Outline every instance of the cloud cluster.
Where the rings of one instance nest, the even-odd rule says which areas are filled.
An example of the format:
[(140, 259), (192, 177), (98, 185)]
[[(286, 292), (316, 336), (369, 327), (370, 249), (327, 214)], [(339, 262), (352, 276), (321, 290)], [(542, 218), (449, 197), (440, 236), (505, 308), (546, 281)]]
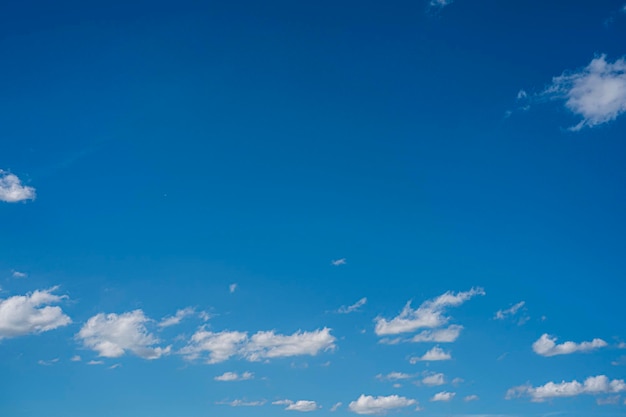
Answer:
[(230, 331), (214, 332), (208, 331), (202, 328), (193, 335), (188, 345), (179, 351), (188, 359), (194, 360), (206, 355), (206, 361), (211, 364), (225, 361), (234, 356), (240, 356), (249, 361), (256, 361), (273, 358), (306, 355), (316, 356), (319, 352), (334, 349), (336, 338), (330, 334), (331, 329), (325, 328), (309, 332), (299, 331), (291, 335), (285, 335), (277, 334), (273, 331), (260, 331), (249, 337), (246, 332)]
[(542, 402), (552, 398), (563, 397), (571, 397), (583, 394), (597, 395), (600, 394), (612, 394), (626, 391), (626, 383), (622, 380), (610, 380), (605, 374), (593, 377), (589, 377), (582, 384), (576, 380), (569, 382), (563, 381), (560, 383), (549, 382), (542, 386), (534, 387), (527, 385), (520, 386), (509, 389), (506, 394), (506, 399), (510, 399), (525, 396), (530, 397), (533, 402)]
[(566, 72), (559, 76), (553, 78), (552, 83), (543, 93), (544, 96), (565, 101), (565, 107), (583, 119), (569, 130), (578, 131), (585, 127), (592, 127), (612, 121), (626, 111), (626, 61), (623, 57), (613, 62), (607, 61), (605, 53), (595, 58), (584, 68), (577, 71)]
[(381, 415), (385, 414), (391, 410), (402, 408), (418, 404), (416, 400), (396, 395), (384, 396), (379, 396), (375, 397), (362, 394), (357, 400), (350, 402), (348, 407), (352, 412), (363, 415)]
[(72, 323), (70, 317), (65, 314), (59, 306), (53, 306), (50, 304), (57, 304), (67, 297), (53, 294), (57, 287), (44, 290), (38, 290), (22, 296), (13, 296), (6, 299), (0, 299), (0, 340), (4, 338), (10, 338), (35, 333), (40, 333), (55, 329)]
[(151, 320), (144, 315), (143, 310), (136, 310), (120, 314), (108, 314), (100, 313), (90, 318), (83, 326), (76, 336), (82, 342), (85, 347), (96, 351), (100, 357), (114, 358), (122, 356), (128, 352), (145, 359), (156, 359), (171, 352), (171, 347), (154, 347), (160, 341), (146, 329), (146, 324)]
[(556, 344), (557, 338), (544, 333), (538, 340), (533, 343), (532, 347), (534, 352), (542, 356), (553, 356), (567, 354), (571, 354), (577, 352), (587, 352), (607, 346), (607, 342), (601, 339), (596, 338), (589, 342), (585, 342), (577, 343), (569, 341), (560, 344)]
[(36, 196), (35, 188), (28, 186), (24, 186), (19, 178), (15, 175), (0, 169), (0, 201), (12, 203), (28, 200), (34, 200)]
[(235, 372), (226, 372), (223, 374), (214, 378), (214, 380), (218, 381), (227, 382), (240, 381), (253, 379), (255, 375), (251, 372), (246, 372), (248, 371), (244, 372), (240, 375)]

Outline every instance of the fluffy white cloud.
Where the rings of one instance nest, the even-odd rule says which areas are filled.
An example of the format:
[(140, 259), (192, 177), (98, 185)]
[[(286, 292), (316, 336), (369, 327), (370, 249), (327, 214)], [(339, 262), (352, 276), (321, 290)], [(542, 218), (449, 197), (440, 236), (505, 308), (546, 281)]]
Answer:
[(349, 409), (353, 412), (364, 415), (380, 415), (385, 414), (391, 410), (410, 406), (418, 404), (416, 400), (396, 395), (384, 396), (379, 396), (375, 397), (367, 395), (368, 396), (362, 394), (357, 400), (353, 401), (349, 404)]
[(337, 312), (341, 314), (348, 314), (359, 310), (359, 308), (366, 304), (368, 298), (364, 297), (363, 297), (355, 303), (349, 306), (341, 306), (338, 310)]
[(453, 307), (458, 306), (475, 296), (486, 294), (482, 288), (473, 288), (469, 291), (454, 293), (449, 291), (432, 300), (428, 300), (421, 304), (417, 309), (413, 309), (409, 301), (399, 315), (390, 320), (378, 316), (375, 320), (376, 324), (375, 331), (377, 335), (384, 335), (405, 333), (414, 331), (421, 328), (435, 328), (443, 326), (448, 322), (450, 318), (444, 314), (447, 307)]
[(419, 357), (414, 357), (410, 358), (410, 363), (414, 364), (420, 361), (437, 361), (450, 360), (451, 358), (450, 353), (446, 352), (442, 349), (436, 346), (435, 346), (424, 354), (423, 356)]
[(576, 352), (586, 352), (607, 346), (607, 344), (604, 340), (597, 338), (589, 342), (585, 342), (577, 343), (569, 341), (560, 344), (556, 344), (557, 338), (544, 333), (538, 340), (533, 343), (532, 347), (534, 352), (542, 356), (551, 356), (575, 353)]
[(582, 117), (581, 122), (569, 129), (577, 131), (585, 127), (593, 127), (613, 120), (626, 111), (626, 62), (624, 58), (618, 59), (612, 63), (606, 60), (606, 54), (595, 58), (584, 68), (578, 71), (568, 72), (553, 78), (551, 86), (542, 94), (552, 98), (564, 100), (567, 109)]
[(260, 331), (249, 337), (246, 332), (226, 331), (215, 333), (201, 329), (193, 335), (189, 344), (179, 352), (191, 360), (199, 358), (203, 353), (208, 353), (207, 363), (215, 363), (222, 362), (237, 354), (250, 361), (256, 361), (271, 358), (307, 355), (315, 356), (320, 352), (334, 349), (336, 338), (331, 335), (329, 327), (309, 332), (299, 331), (291, 335), (285, 335), (277, 334), (273, 331)]
[(443, 373), (434, 373), (436, 374), (429, 375), (425, 377), (422, 379), (422, 383), (429, 386), (439, 386), (444, 384), (445, 382), (445, 378)]
[(479, 400), (479, 399), (478, 395), (472, 394), (473, 395), (469, 395), (465, 397), (464, 396), (464, 401), (467, 402), (475, 401)]
[(173, 326), (178, 324), (185, 318), (191, 316), (195, 314), (195, 309), (190, 307), (186, 307), (188, 308), (178, 310), (174, 316), (169, 316), (164, 318), (159, 322), (158, 327), (166, 327)]
[(254, 374), (250, 372), (244, 372), (240, 375), (234, 372), (225, 372), (224, 374), (215, 377), (213, 380), (226, 382), (237, 381), (249, 380), (254, 378)]
[(463, 327), (464, 326), (458, 325), (450, 325), (449, 327), (441, 329), (435, 330), (425, 330), (414, 336), (411, 340), (413, 342), (435, 342), (448, 343), (455, 342), (458, 338)]
[(108, 314), (100, 313), (90, 318), (76, 336), (86, 347), (98, 352), (98, 356), (111, 358), (123, 356), (128, 351), (145, 359), (155, 359), (170, 353), (171, 346), (164, 348), (153, 346), (160, 341), (146, 329), (146, 325), (150, 320), (144, 314), (142, 310), (137, 310), (121, 314)]
[(560, 383), (549, 382), (542, 386), (534, 387), (526, 385), (515, 387), (508, 390), (505, 398), (510, 399), (525, 396), (529, 396), (533, 402), (542, 402), (550, 398), (563, 397), (571, 397), (583, 394), (597, 395), (600, 394), (618, 393), (626, 391), (626, 383), (622, 380), (610, 380), (605, 374), (593, 377), (589, 377), (582, 383), (575, 380), (569, 382), (563, 381)]
[(319, 408), (320, 408), (315, 401), (306, 400), (302, 400), (294, 401), (285, 399), (287, 400), (281, 400), (272, 402), (272, 404), (277, 405), (286, 405), (285, 410), (291, 411), (295, 411), (306, 412), (314, 411)]
[(431, 399), (430, 401), (437, 402), (448, 402), (452, 400), (455, 397), (456, 393), (452, 392), (443, 391), (443, 392), (436, 393)]
[(0, 201), (12, 203), (27, 200), (34, 200), (36, 196), (35, 188), (22, 185), (21, 180), (15, 175), (2, 170), (0, 170)]
[(53, 294), (59, 287), (54, 287), (46, 290), (38, 290), (22, 296), (15, 296), (4, 299), (0, 299), (0, 340), (4, 338), (10, 338), (35, 333), (40, 333), (55, 329), (70, 324), (71, 320), (62, 310), (59, 306), (51, 306), (51, 304), (57, 304), (67, 297)]

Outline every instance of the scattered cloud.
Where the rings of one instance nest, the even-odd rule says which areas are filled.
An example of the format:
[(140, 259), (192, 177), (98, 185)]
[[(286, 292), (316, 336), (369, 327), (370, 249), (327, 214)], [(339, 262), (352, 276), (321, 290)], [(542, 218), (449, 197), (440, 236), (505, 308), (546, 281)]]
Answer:
[(431, 8), (432, 7), (437, 8), (442, 8), (446, 6), (451, 4), (454, 1), (452, 0), (431, 0), (429, 4)]
[(414, 364), (420, 361), (437, 361), (450, 360), (451, 358), (450, 353), (446, 352), (438, 346), (435, 346), (424, 354), (423, 356), (419, 357), (414, 357), (410, 358), (410, 364)]
[(179, 352), (191, 360), (197, 359), (204, 354), (208, 354), (207, 363), (211, 364), (225, 361), (233, 356), (238, 355), (249, 361), (258, 361), (264, 359), (305, 355), (316, 356), (320, 351), (334, 350), (336, 338), (330, 334), (331, 329), (325, 328), (309, 332), (299, 331), (291, 335), (285, 335), (277, 334), (273, 331), (260, 331), (249, 337), (246, 332), (226, 331), (215, 333), (201, 328), (192, 337), (188, 345)]
[(26, 273), (14, 270), (12, 272), (12, 277), (15, 278), (25, 278), (29, 275)]
[(530, 397), (533, 402), (542, 402), (548, 399), (560, 397), (571, 397), (583, 394), (597, 395), (602, 394), (613, 394), (626, 391), (626, 383), (622, 380), (610, 380), (605, 374), (593, 377), (589, 377), (582, 383), (575, 380), (568, 382), (563, 381), (560, 383), (549, 382), (542, 386), (534, 387), (530, 385), (517, 386), (508, 390), (505, 399), (511, 399), (526, 396)]
[(518, 91), (517, 96), (516, 95), (517, 100), (522, 100), (527, 98), (528, 96), (527, 92), (524, 90), (522, 89)]
[(411, 340), (413, 342), (435, 342), (448, 343), (455, 342), (458, 338), (463, 327), (464, 326), (458, 325), (451, 325), (448, 327), (443, 329), (433, 330), (425, 330), (414, 336)]
[(542, 94), (548, 98), (565, 101), (565, 107), (573, 113), (583, 119), (577, 125), (570, 127), (571, 131), (578, 131), (585, 127), (592, 127), (612, 121), (626, 111), (626, 62), (625, 58), (618, 59), (613, 62), (607, 61), (606, 54), (595, 57), (586, 67), (575, 71), (566, 71), (561, 75), (553, 78), (552, 83)]
[(330, 409), (331, 412), (335, 412), (336, 411), (343, 405), (342, 402), (338, 402), (334, 404)]
[(425, 385), (432, 386), (439, 386), (445, 384), (445, 378), (443, 373), (434, 373), (436, 374), (429, 375), (424, 377), (421, 382)]
[(355, 303), (349, 306), (342, 306), (339, 308), (337, 312), (341, 314), (348, 314), (359, 310), (362, 306), (366, 304), (368, 298), (364, 297), (363, 297)]
[(452, 392), (443, 391), (443, 392), (436, 393), (431, 399), (430, 401), (435, 402), (448, 402), (452, 400), (455, 397), (456, 393)]
[(557, 338), (544, 333), (538, 340), (533, 343), (532, 347), (534, 352), (539, 355), (548, 357), (557, 355), (570, 354), (577, 352), (587, 352), (607, 346), (607, 342), (601, 339), (596, 338), (589, 342), (585, 342), (577, 343), (569, 341), (560, 344), (556, 344)]
[(416, 400), (396, 395), (384, 396), (379, 396), (375, 397), (367, 395), (368, 396), (362, 394), (357, 400), (350, 402), (349, 408), (352, 412), (363, 415), (383, 415), (392, 410), (406, 407), (418, 404)]
[(164, 348), (154, 346), (160, 341), (146, 329), (146, 325), (150, 320), (144, 314), (142, 310), (135, 310), (121, 314), (108, 314), (100, 313), (90, 318), (76, 335), (77, 339), (81, 340), (84, 346), (97, 352), (99, 356), (113, 358), (120, 357), (129, 352), (145, 359), (156, 359), (171, 352), (171, 346)]
[(237, 400), (229, 401), (224, 401), (216, 402), (216, 404), (221, 405), (228, 405), (232, 407), (241, 407), (239, 406), (248, 407), (252, 407), (263, 406), (266, 402), (265, 400), (251, 401), (244, 400), (240, 399), (235, 399)]
[(341, 258), (339, 259), (330, 261), (333, 266), (337, 266), (346, 265), (347, 261), (346, 262), (346, 258)]
[(115, 363), (117, 364), (113, 364), (107, 368), (111, 370), (119, 368), (122, 366), (120, 363)]
[(36, 196), (35, 188), (28, 186), (24, 186), (19, 178), (15, 175), (0, 169), (0, 201), (12, 203), (28, 200), (34, 200)]
[(486, 294), (482, 288), (472, 288), (470, 291), (454, 293), (449, 291), (432, 300), (428, 300), (421, 304), (417, 309), (412, 309), (410, 300), (405, 306), (399, 315), (390, 320), (380, 317), (375, 318), (376, 325), (375, 330), (377, 335), (385, 335), (405, 333), (414, 331), (421, 328), (437, 328), (446, 324), (451, 319), (444, 314), (447, 307), (453, 307), (458, 306), (475, 296)]
[(184, 309), (179, 309), (174, 316), (169, 316), (164, 318), (159, 322), (158, 326), (163, 328), (173, 326), (178, 324), (185, 318), (191, 316), (195, 314), (195, 309), (191, 307), (188, 307)]
[(248, 371), (244, 372), (240, 375), (234, 372), (226, 372), (223, 374), (214, 378), (215, 379), (213, 380), (226, 382), (237, 381), (249, 380), (254, 378), (254, 374)]
[(92, 360), (88, 362), (87, 361), (87, 365), (92, 365), (90, 366), (97, 365), (103, 365), (104, 363), (104, 361), (96, 360)]
[(472, 395), (465, 396), (463, 400), (466, 402), (476, 401), (479, 400), (479, 396), (474, 394)]
[(281, 400), (272, 402), (273, 405), (286, 405), (285, 410), (292, 411), (308, 412), (317, 410), (319, 407), (315, 401), (303, 400), (294, 401), (288, 400)]
[(596, 402), (599, 405), (614, 405), (619, 403), (622, 396), (618, 395), (613, 395), (615, 396), (611, 396), (597, 399)]
[(37, 290), (22, 296), (13, 296), (6, 299), (0, 299), (0, 339), (16, 337), (31, 334), (41, 333), (65, 326), (71, 323), (70, 317), (63, 313), (61, 307), (49, 305), (59, 303), (68, 297), (53, 294), (59, 287), (54, 287), (46, 290)]
[(37, 362), (39, 365), (46, 366), (50, 366), (58, 362), (59, 360), (59, 358), (54, 358), (56, 359), (48, 360), (40, 360)]
[(520, 302), (507, 309), (503, 310), (498, 310), (496, 313), (494, 318), (498, 320), (503, 320), (508, 317), (516, 315), (524, 306), (525, 305), (525, 301), (520, 301)]
[(229, 285), (229, 291), (231, 294), (235, 292), (238, 287), (238, 285), (237, 283), (233, 283)]
[(78, 355), (74, 355), (74, 356), (70, 358), (70, 361), (75, 362), (79, 362), (83, 359)]
[(414, 376), (409, 374), (398, 372), (391, 372), (387, 375), (379, 374), (375, 377), (380, 380), (394, 381), (399, 380), (409, 379), (413, 377)]

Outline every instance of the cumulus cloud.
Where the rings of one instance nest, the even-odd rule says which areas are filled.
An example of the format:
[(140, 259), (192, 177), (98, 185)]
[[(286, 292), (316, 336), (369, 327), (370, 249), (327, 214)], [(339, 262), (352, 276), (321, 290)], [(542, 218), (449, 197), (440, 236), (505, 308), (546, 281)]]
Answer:
[(542, 94), (548, 97), (565, 101), (565, 107), (573, 113), (583, 119), (569, 130), (578, 131), (585, 127), (592, 127), (612, 121), (626, 111), (626, 61), (623, 57), (613, 62), (607, 61), (606, 55), (602, 54), (593, 59), (586, 67), (576, 71), (568, 71), (557, 77), (553, 78), (552, 83)]
[(438, 346), (435, 346), (424, 354), (423, 356), (419, 357), (414, 357), (410, 358), (410, 363), (414, 364), (420, 361), (437, 361), (450, 360), (451, 358), (450, 353), (446, 352)]
[(534, 352), (542, 356), (551, 356), (567, 354), (571, 354), (577, 352), (587, 352), (607, 346), (607, 342), (601, 339), (597, 338), (590, 341), (578, 343), (568, 341), (561, 344), (556, 344), (557, 338), (544, 333), (538, 340), (533, 343), (532, 347)]
[(0, 169), (0, 201), (12, 203), (28, 200), (34, 200), (36, 196), (35, 188), (28, 186), (24, 186), (19, 178), (15, 175)]
[(301, 400), (295, 401), (284, 399), (286, 400), (280, 400), (272, 402), (272, 404), (277, 405), (286, 405), (285, 410), (291, 411), (295, 411), (306, 412), (314, 411), (319, 408), (320, 408), (315, 401), (305, 400)]
[(363, 394), (356, 400), (349, 403), (349, 408), (352, 412), (363, 415), (382, 415), (392, 410), (402, 408), (418, 404), (416, 400), (396, 395), (384, 396), (379, 396), (375, 397)]
[(405, 333), (414, 331), (421, 328), (436, 328), (445, 325), (450, 319), (445, 313), (446, 308), (458, 306), (475, 296), (486, 294), (482, 288), (473, 288), (469, 291), (454, 293), (449, 291), (432, 300), (428, 300), (421, 304), (417, 309), (412, 309), (410, 300), (405, 306), (399, 315), (390, 320), (380, 317), (375, 318), (376, 325), (375, 330), (377, 335), (385, 335)]
[(81, 340), (85, 347), (97, 351), (99, 356), (113, 358), (120, 357), (129, 352), (145, 359), (156, 359), (171, 352), (171, 346), (164, 348), (154, 346), (160, 341), (146, 329), (146, 325), (150, 320), (144, 314), (142, 310), (135, 310), (121, 314), (108, 314), (100, 313), (90, 318), (76, 335), (77, 339)]
[(337, 312), (341, 314), (348, 314), (359, 310), (362, 306), (366, 304), (368, 298), (364, 297), (363, 297), (355, 303), (349, 306), (342, 306), (339, 308)]
[(67, 297), (53, 294), (59, 287), (54, 287), (46, 290), (37, 290), (22, 296), (15, 296), (4, 299), (0, 299), (0, 339), (40, 333), (52, 330), (72, 323), (70, 317), (65, 314), (59, 306), (51, 306), (51, 304), (57, 304)]
[(463, 327), (464, 326), (458, 325), (451, 325), (448, 327), (443, 329), (433, 330), (425, 330), (414, 336), (411, 340), (413, 342), (435, 342), (448, 343), (455, 342), (458, 338)]
[(439, 386), (444, 384), (445, 382), (445, 378), (443, 373), (436, 373), (424, 377), (422, 380), (423, 385), (434, 386)]
[(508, 390), (505, 399), (511, 399), (526, 396), (530, 397), (533, 402), (542, 402), (552, 398), (563, 397), (571, 397), (583, 394), (597, 395), (602, 394), (613, 394), (626, 391), (626, 383), (622, 380), (610, 380), (605, 374), (593, 377), (589, 377), (582, 384), (576, 380), (569, 382), (563, 381), (559, 383), (549, 382), (544, 385), (536, 387), (529, 385), (525, 385), (514, 387)]
[(159, 322), (158, 327), (168, 327), (173, 326), (178, 324), (185, 318), (191, 316), (195, 314), (195, 308), (188, 307), (184, 309), (179, 309), (174, 316), (169, 316), (164, 318)]
[(277, 334), (273, 331), (260, 331), (249, 337), (246, 332), (226, 331), (215, 333), (201, 328), (192, 337), (188, 345), (179, 352), (191, 360), (197, 359), (204, 354), (208, 354), (207, 363), (215, 363), (222, 362), (236, 355), (251, 361), (258, 361), (264, 359), (306, 355), (315, 356), (320, 352), (334, 349), (336, 338), (331, 335), (329, 327), (309, 332), (299, 331), (291, 335), (285, 335)]
[(436, 393), (431, 399), (430, 401), (437, 402), (448, 402), (452, 400), (455, 397), (456, 393), (452, 392), (443, 391), (443, 392)]
[(254, 374), (246, 371), (241, 374), (241, 375), (235, 372), (226, 372), (223, 374), (214, 378), (214, 380), (219, 381), (227, 382), (238, 381), (249, 380), (254, 378)]
[(341, 259), (332, 260), (331, 263), (334, 266), (339, 266), (344, 265), (348, 262), (346, 262), (346, 258), (339, 258)]
[(247, 407), (252, 407), (261, 406), (265, 404), (267, 402), (264, 400), (252, 401), (248, 401), (241, 399), (234, 399), (236, 400), (228, 401), (224, 401), (216, 402), (216, 404), (221, 405), (228, 405), (232, 407), (238, 407), (242, 406)]

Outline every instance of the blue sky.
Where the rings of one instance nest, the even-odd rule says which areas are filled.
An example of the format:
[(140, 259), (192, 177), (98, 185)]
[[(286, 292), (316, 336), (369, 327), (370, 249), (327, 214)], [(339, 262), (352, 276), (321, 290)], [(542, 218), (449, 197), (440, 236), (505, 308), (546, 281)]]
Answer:
[(622, 1), (568, 2), (472, 0), (267, 2), (34, 1), (0, 4), (0, 214), (0, 415), (14, 417), (164, 417), (311, 415), (534, 416), (617, 416), (626, 413), (626, 325), (624, 320), (626, 207), (626, 6)]

